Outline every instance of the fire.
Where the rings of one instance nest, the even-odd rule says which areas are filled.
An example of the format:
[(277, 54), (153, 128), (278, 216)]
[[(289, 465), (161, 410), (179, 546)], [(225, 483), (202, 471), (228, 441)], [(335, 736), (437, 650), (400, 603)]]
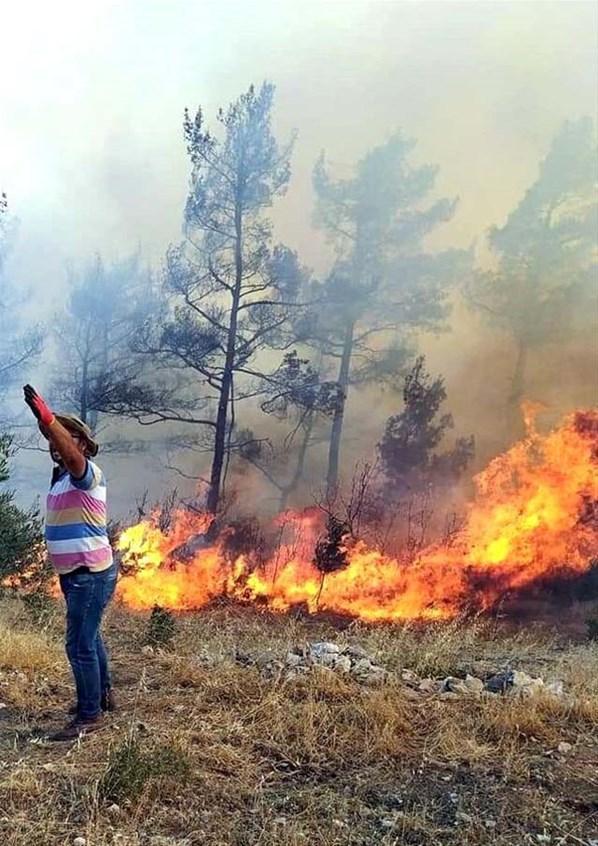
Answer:
[[(598, 412), (577, 412), (551, 433), (542, 437), (530, 422), (528, 437), (491, 462), (475, 479), (476, 494), (468, 509), (465, 524), (449, 547), (441, 545), (428, 546), (415, 561), (388, 556), (360, 541), (346, 546), (347, 567), (324, 575), (312, 564), (314, 545), (322, 530), (322, 517), (316, 509), (277, 517), (280, 539), (275, 553), (257, 567), (242, 554), (231, 560), (223, 539), (209, 546), (194, 545), (192, 541), (208, 528), (207, 518), (184, 511), (177, 512), (170, 528), (162, 532), (151, 519), (133, 526), (122, 533), (118, 545), (125, 565), (135, 565), (120, 581), (120, 596), (127, 605), (141, 610), (157, 604), (173, 609), (198, 609), (220, 595), (258, 602), (277, 612), (302, 604), (311, 612), (326, 610), (373, 621), (423, 618), (436, 620), (453, 616), (469, 605), (489, 609), (506, 591), (519, 589), (559, 573), (573, 575), (585, 572), (598, 550), (596, 525), (584, 517), (584, 510), (598, 499)], [(183, 544), (188, 548), (184, 556), (173, 555)]]

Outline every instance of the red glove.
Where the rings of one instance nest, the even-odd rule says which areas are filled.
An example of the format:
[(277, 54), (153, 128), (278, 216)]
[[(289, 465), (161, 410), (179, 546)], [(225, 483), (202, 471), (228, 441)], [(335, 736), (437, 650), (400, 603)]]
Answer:
[(54, 422), (55, 418), (54, 414), (46, 404), (42, 397), (38, 395), (34, 388), (30, 385), (27, 385), (23, 388), (25, 401), (41, 425), (45, 427), (49, 426)]

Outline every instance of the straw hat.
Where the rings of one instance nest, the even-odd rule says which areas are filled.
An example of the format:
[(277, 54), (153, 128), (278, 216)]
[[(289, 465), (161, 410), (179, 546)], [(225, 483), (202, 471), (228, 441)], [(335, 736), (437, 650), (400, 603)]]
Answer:
[(76, 416), (68, 414), (55, 414), (56, 420), (62, 424), (68, 431), (84, 438), (87, 443), (89, 455), (93, 457), (97, 455), (99, 449), (99, 445), (95, 439), (89, 426)]

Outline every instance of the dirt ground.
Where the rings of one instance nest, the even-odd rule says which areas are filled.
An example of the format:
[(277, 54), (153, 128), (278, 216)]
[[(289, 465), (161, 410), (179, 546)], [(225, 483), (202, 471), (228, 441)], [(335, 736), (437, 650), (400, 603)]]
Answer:
[[(557, 628), (544, 613), (542, 625), (483, 620), (436, 625), (367, 626), (355, 622), (269, 615), (255, 610), (224, 605), (175, 619), (176, 631), (158, 633), (166, 642), (148, 647), (148, 616), (113, 607), (106, 623), (119, 706), (102, 731), (71, 744), (49, 744), (46, 734), (62, 724), (73, 693), (62, 646), (62, 609), (50, 603), (33, 604), (9, 597), (0, 603), (0, 829), (3, 846), (84, 846), (129, 846), (366, 846), (404, 844), (415, 846), (562, 844), (598, 844), (598, 643), (589, 641), (578, 623)], [(283, 659), (291, 647), (319, 640), (361, 646), (390, 672), (387, 681), (372, 686), (322, 667), (294, 678), (261, 670), (268, 656)], [(565, 685), (562, 697), (540, 693), (527, 699), (510, 695), (449, 696), (412, 689), (400, 676), (406, 667), (423, 678), (517, 669)]]

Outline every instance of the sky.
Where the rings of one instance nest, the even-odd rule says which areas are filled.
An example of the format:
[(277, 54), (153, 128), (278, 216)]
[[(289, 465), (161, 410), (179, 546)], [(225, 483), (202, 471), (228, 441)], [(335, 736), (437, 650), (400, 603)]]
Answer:
[(311, 168), (322, 148), (340, 172), (399, 127), (419, 141), (415, 157), (439, 165), (438, 192), (461, 198), (456, 217), (440, 237), (465, 246), (489, 225), (501, 222), (529, 183), (554, 131), (564, 119), (596, 112), (598, 5), (588, 2), (439, 2), (391, 0), (285, 0), (101, 1), (54, 0), (46, 5), (26, 0), (3, 5), (2, 43), (3, 71), (0, 77), (0, 181), (20, 222), (20, 238), (14, 258), (15, 273), (43, 297), (63, 282), (65, 263), (99, 251), (111, 258), (141, 247), (147, 257), (159, 262), (169, 241), (178, 239), (188, 171), (181, 129), (183, 109), (203, 104), (209, 117), (250, 85), (266, 78), (277, 84), (275, 125), (282, 138), (298, 128), (291, 189), (275, 211), (277, 233), (317, 269), (327, 260), (320, 236), (311, 229)]
[[(302, 261), (322, 274), (330, 259), (328, 248), (311, 223), (313, 207), (311, 171), (322, 149), (338, 174), (349, 173), (353, 163), (399, 128), (418, 141), (413, 159), (438, 165), (437, 195), (460, 198), (455, 217), (434, 236), (437, 246), (464, 246), (481, 242), (489, 225), (501, 224), (533, 180), (554, 134), (564, 120), (596, 113), (598, 66), (598, 4), (583, 1), (505, 0), (466, 2), (415, 0), (163, 0), (54, 0), (50, 3), (0, 0), (2, 15), (0, 94), (0, 189), (7, 192), (11, 211), (19, 220), (18, 237), (8, 269), (35, 313), (50, 315), (59, 309), (65, 293), (66, 266), (100, 252), (108, 261), (140, 248), (150, 263), (159, 264), (169, 243), (178, 240), (189, 172), (182, 134), (183, 108), (203, 105), (208, 121), (251, 84), (267, 79), (277, 86), (273, 127), (281, 140), (298, 129), (290, 189), (273, 210), (277, 237), (299, 251)], [(421, 341), (433, 367), (442, 366), (450, 388), (468, 378), (471, 389), (452, 405), (467, 431), (476, 414), (504, 395), (504, 384), (489, 385), (481, 362), (498, 353), (486, 343), (480, 358), (480, 323), (460, 309), (450, 336)], [(558, 393), (546, 377), (546, 393)], [(471, 408), (472, 390), (478, 407)]]

